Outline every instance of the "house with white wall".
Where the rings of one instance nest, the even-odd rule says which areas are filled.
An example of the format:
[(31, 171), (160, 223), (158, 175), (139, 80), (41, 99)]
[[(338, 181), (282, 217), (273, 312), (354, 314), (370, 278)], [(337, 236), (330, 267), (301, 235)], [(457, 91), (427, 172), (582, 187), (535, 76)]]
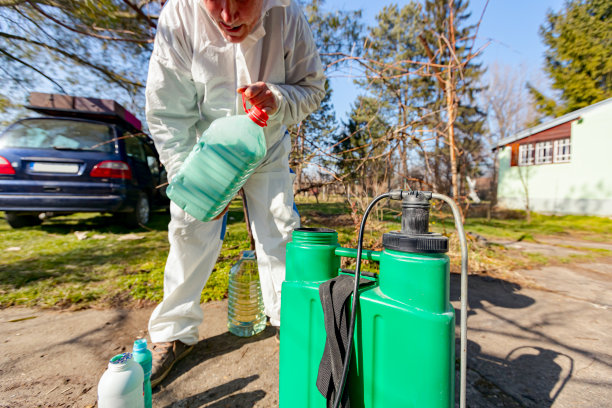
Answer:
[(549, 214), (575, 214), (605, 216), (612, 216), (612, 98), (610, 98), (525, 130), (500, 141), (496, 147), (499, 161), (498, 190), (498, 205), (503, 208), (516, 209), (525, 209), (527, 200), (532, 211)]

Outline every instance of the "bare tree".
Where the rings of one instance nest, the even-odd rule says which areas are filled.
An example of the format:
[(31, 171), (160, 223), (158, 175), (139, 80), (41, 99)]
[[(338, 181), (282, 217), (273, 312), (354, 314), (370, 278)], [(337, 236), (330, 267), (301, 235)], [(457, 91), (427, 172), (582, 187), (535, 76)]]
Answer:
[(519, 178), (523, 189), (523, 193), (524, 203), (526, 214), (526, 219), (527, 223), (531, 223), (531, 210), (530, 199), (529, 190), (530, 192), (529, 184), (532, 167), (530, 166), (519, 166), (518, 169)]
[[(466, 2), (450, 0), (429, 0), (424, 6), (413, 2), (400, 9), (395, 6), (385, 7), (377, 17), (379, 25), (371, 30), (364, 42), (363, 51), (360, 56), (344, 55), (344, 59), (353, 60), (355, 71), (361, 70), (362, 76), (358, 83), (367, 92), (367, 96), (361, 96), (350, 117), (357, 125), (349, 135), (343, 134), (336, 145), (345, 150), (334, 152), (343, 159), (344, 169), (356, 174), (367, 169), (364, 174), (376, 184), (390, 182), (392, 175), (399, 175), (400, 180), (414, 179), (416, 171), (424, 181), (442, 190), (440, 180), (446, 177), (451, 178), (443, 184), (450, 185), (456, 200), (460, 199), (460, 171), (468, 167), (471, 155), (478, 154), (480, 143), (475, 137), (481, 132), (484, 115), (477, 110), (474, 96), (479, 90), (474, 84), (481, 73), (479, 66), (474, 60), (481, 50), (472, 50), (476, 31), (474, 26), (464, 26)], [(387, 164), (382, 177), (376, 169), (381, 162)], [(367, 143), (355, 135), (367, 134)], [(356, 139), (354, 144), (343, 145), (349, 139)], [(420, 158), (422, 166), (415, 166), (415, 160)], [(354, 160), (360, 160), (358, 165), (350, 164)], [(354, 159), (356, 150), (362, 154)]]
[[(428, 29), (418, 37), (428, 57), (427, 71), (432, 73), (444, 98), (439, 111), (435, 116), (441, 119), (445, 117), (446, 127), (436, 126), (437, 140), (441, 140), (448, 148), (452, 194), (454, 199), (459, 202), (461, 198), (460, 164), (467, 168), (468, 162), (466, 155), (473, 154), (479, 155), (480, 141), (472, 137), (480, 134), (483, 126), (482, 113), (475, 107), (464, 106), (475, 102), (475, 94), (482, 90), (470, 84), (480, 75), (479, 64), (475, 63), (475, 59), (483, 49), (474, 51), (473, 47), (480, 21), (476, 25), (460, 28), (458, 21), (466, 19), (465, 11), (468, 3), (461, 0), (435, 0), (426, 4), (430, 9), (431, 21)], [(457, 130), (462, 130), (465, 137), (461, 141), (457, 136)], [(442, 16), (443, 22), (438, 21)], [(462, 120), (458, 120), (461, 114)]]
[(497, 152), (493, 150), (497, 146), (498, 142), (515, 134), (526, 127), (537, 118), (534, 102), (526, 86), (528, 80), (523, 69), (516, 70), (507, 65), (493, 63), (489, 69), (488, 86), (482, 93), (484, 106), (488, 107), (488, 112), (489, 131), (486, 135), (489, 148), (485, 157), (491, 167), (491, 190), (492, 194), (491, 205), (495, 205), (497, 200), (497, 193), (498, 165)]

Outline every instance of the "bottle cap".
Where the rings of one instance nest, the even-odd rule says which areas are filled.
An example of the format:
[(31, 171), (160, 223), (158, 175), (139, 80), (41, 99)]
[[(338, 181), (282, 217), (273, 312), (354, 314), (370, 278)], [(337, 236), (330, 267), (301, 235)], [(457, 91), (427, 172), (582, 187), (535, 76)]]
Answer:
[(109, 363), (113, 365), (124, 364), (127, 360), (132, 359), (132, 353), (126, 352), (127, 353), (122, 353), (117, 355), (110, 359)]
[(147, 348), (147, 342), (145, 338), (140, 338), (134, 341), (133, 350), (135, 351), (139, 351), (146, 350)]
[(246, 105), (246, 98), (243, 91), (242, 94), (243, 107), (249, 118), (254, 122), (261, 127), (267, 127), (267, 121), (269, 118), (268, 114), (253, 104), (252, 108), (247, 110)]

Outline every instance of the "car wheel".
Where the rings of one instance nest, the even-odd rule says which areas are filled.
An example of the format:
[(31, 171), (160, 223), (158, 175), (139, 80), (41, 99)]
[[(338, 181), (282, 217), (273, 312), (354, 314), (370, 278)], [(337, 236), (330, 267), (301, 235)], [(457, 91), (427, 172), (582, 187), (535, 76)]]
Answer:
[(9, 225), (13, 228), (18, 228), (41, 225), (42, 221), (38, 216), (34, 215), (20, 215), (13, 213), (9, 212), (5, 212), (5, 218)]
[(144, 193), (141, 192), (137, 201), (136, 206), (133, 212), (128, 213), (127, 222), (128, 226), (133, 227), (137, 227), (140, 225), (147, 225), (150, 219), (151, 211), (150, 202), (148, 196)]

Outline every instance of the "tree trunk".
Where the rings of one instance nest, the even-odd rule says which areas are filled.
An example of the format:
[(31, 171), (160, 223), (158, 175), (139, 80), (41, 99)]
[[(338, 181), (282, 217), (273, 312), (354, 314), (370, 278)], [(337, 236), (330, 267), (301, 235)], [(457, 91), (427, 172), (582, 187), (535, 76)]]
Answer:
[(455, 65), (454, 56), (456, 49), (454, 26), (453, 0), (449, 0), (449, 39), (450, 43), (449, 56), (448, 75), (445, 83), (445, 87), (447, 110), (447, 128), (450, 154), (452, 190), (453, 198), (458, 205), (459, 211), (463, 222), (464, 220), (464, 215), (459, 202), (460, 197), (459, 192), (459, 183), (456, 146), (455, 140), (454, 125), (456, 110), (455, 104), (457, 79), (453, 72), (454, 66), (459, 70), (459, 66)]
[(490, 188), (491, 189), (490, 194), (491, 194), (490, 199), (490, 206), (492, 207), (496, 206), (497, 202), (497, 190), (498, 178), (499, 168), (498, 153), (496, 150), (494, 153), (493, 167), (493, 171), (491, 179)]
[(456, 202), (459, 198), (457, 161), (454, 128), (455, 107), (454, 104), (454, 90), (452, 84), (452, 73), (449, 66), (449, 77), (446, 82), (446, 92), (447, 116), (447, 125), (448, 139), (450, 154), (451, 175), (452, 191), (453, 198)]
[(530, 172), (528, 167), (522, 167), (518, 166), (519, 177), (523, 187), (524, 193), (525, 204), (526, 218), (526, 223), (531, 223), (530, 197), (529, 196), (529, 178)]

